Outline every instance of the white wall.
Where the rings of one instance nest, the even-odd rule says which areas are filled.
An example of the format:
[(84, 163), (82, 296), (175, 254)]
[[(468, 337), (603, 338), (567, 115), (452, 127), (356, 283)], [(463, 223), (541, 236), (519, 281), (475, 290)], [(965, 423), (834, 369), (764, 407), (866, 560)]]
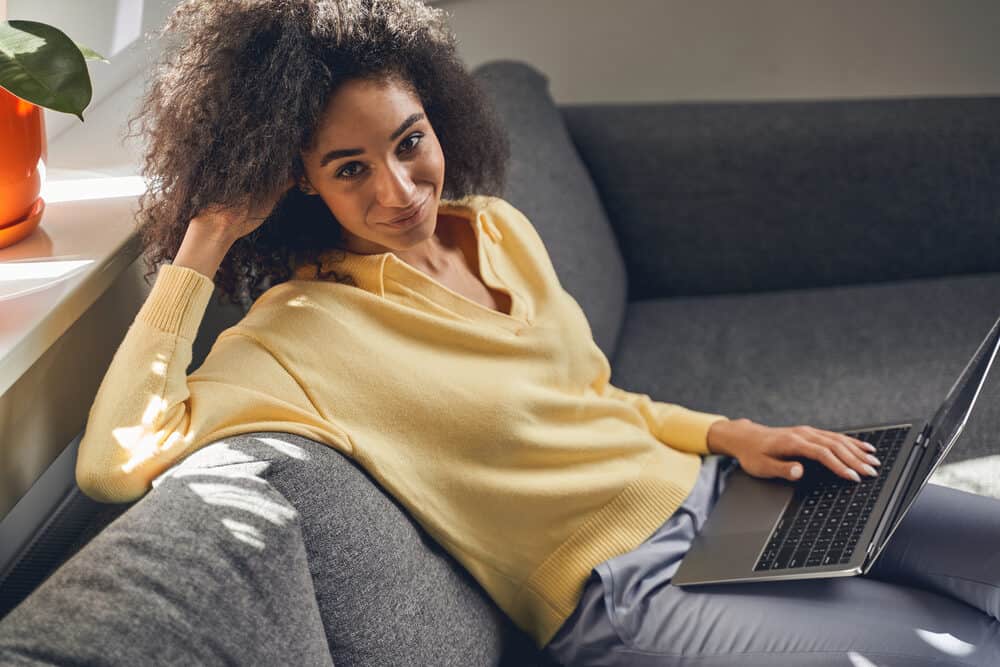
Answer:
[[(846, 98), (850, 97), (1000, 94), (1000, 2), (993, 0), (609, 0), (441, 0), (438, 4), (450, 14), (463, 59), (470, 68), (497, 57), (528, 61), (549, 75), (554, 98), (561, 103), (660, 101)], [(7, 0), (9, 17), (45, 21), (58, 26), (75, 39), (111, 58), (111, 65), (89, 62), (96, 93), (83, 123), (70, 115), (46, 111), (51, 166), (81, 168), (136, 163), (136, 149), (119, 145), (124, 123), (142, 92), (144, 72), (155, 53), (155, 42), (136, 37), (159, 28), (176, 0)]]
[(175, 4), (175, 0), (29, 0), (7, 0), (7, 18), (40, 21), (57, 27), (78, 43), (91, 48), (109, 59), (110, 63), (87, 61), (93, 87), (92, 102), (83, 113), (84, 122), (69, 114), (44, 109), (49, 158), (48, 169), (97, 169), (110, 173), (137, 173), (138, 151), (136, 145), (123, 145), (124, 122), (141, 95), (145, 71), (158, 53), (156, 41), (153, 37)]
[(1000, 94), (1000, 1), (987, 0), (618, 0), (455, 0), (442, 6), (450, 13), (463, 57), (470, 67), (500, 56), (527, 60), (548, 73), (556, 102), (586, 102), (840, 98), (878, 96)]
[[(98, 116), (111, 116), (107, 108), (101, 109), (101, 102), (111, 96), (114, 92), (147, 69), (147, 60), (156, 55), (156, 44), (152, 37), (146, 37), (147, 32), (155, 32), (162, 24), (169, 12), (177, 3), (173, 0), (7, 0), (8, 19), (40, 21), (57, 27), (79, 44), (89, 47), (109, 59), (110, 63), (88, 61), (94, 92), (91, 104), (83, 113), (84, 122), (69, 114), (44, 110), (47, 133), (50, 143), (50, 163), (52, 159), (51, 149), (55, 140), (70, 131), (90, 133), (89, 124), (102, 125)], [(98, 134), (106, 136), (102, 129)]]

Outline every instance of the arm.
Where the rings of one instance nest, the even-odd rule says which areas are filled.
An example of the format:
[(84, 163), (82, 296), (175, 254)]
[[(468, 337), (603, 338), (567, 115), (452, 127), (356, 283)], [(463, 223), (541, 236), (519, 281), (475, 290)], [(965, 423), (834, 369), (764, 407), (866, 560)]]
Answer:
[(736, 457), (734, 442), (738, 442), (743, 428), (752, 423), (748, 418), (740, 418), (742, 419), (718, 421), (710, 426), (707, 436), (710, 453)]
[(710, 454), (718, 452), (709, 449), (709, 431), (716, 422), (728, 421), (727, 417), (717, 414), (694, 411), (676, 404), (654, 401), (646, 394), (630, 392), (616, 387), (609, 382), (604, 387), (600, 395), (622, 401), (636, 408), (655, 437), (668, 446), (678, 450), (701, 454)]
[(316, 412), (306, 394), (273, 355), (251, 338), (231, 332), (220, 335), (202, 366), (189, 377), (185, 374), (192, 357), (192, 343), (214, 285), (206, 276), (186, 267), (163, 265), (150, 294), (119, 347), (103, 379), (89, 413), (76, 464), (76, 482), (87, 496), (99, 502), (132, 502), (145, 494), (161, 473), (198, 448), (228, 434), (250, 430), (270, 430), (283, 423), (316, 423)]
[[(115, 354), (90, 409), (84, 435), (81, 440), (75, 470), (77, 483), (86, 495), (100, 502), (130, 502), (145, 494), (157, 476), (199, 446), (213, 440), (216, 434), (248, 422), (261, 423), (302, 420), (315, 412), (301, 388), (267, 350), (248, 337), (221, 334), (199, 371), (189, 379), (186, 374), (192, 358), (192, 345), (214, 288), (213, 277), (233, 240), (209, 227), (192, 221), (172, 265), (161, 265), (155, 284)], [(239, 414), (237, 406), (251, 406)], [(266, 385), (266, 394), (257, 388)]]
[(192, 432), (187, 406), (190, 395), (187, 389), (185, 371), (191, 360), (193, 340), (214, 287), (211, 279), (189, 268), (165, 265), (160, 270), (153, 288), (126, 334), (103, 378), (89, 413), (85, 432), (80, 444), (76, 465), (76, 481), (85, 495), (102, 502), (128, 502), (142, 495), (139, 477), (154, 478), (156, 472), (179, 458), (190, 443)]

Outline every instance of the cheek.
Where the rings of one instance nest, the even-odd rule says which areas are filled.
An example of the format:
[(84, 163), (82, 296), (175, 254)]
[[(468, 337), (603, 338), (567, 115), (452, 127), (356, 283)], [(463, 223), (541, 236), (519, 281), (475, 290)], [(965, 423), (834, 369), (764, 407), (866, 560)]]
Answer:
[(444, 173), (445, 165), (445, 161), (443, 152), (440, 147), (440, 145), (435, 142), (434, 150), (431, 153), (428, 160), (429, 168), (431, 169), (440, 176)]
[(343, 193), (334, 193), (328, 189), (320, 194), (320, 195), (329, 210), (337, 220), (345, 220), (349, 221), (364, 218), (361, 212), (363, 208), (357, 196)]

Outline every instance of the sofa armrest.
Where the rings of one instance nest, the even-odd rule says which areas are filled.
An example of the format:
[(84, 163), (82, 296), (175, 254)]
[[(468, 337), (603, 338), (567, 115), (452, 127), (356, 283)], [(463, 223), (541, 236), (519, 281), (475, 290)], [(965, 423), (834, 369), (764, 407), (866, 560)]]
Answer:
[(157, 485), (96, 535), (0, 621), (0, 663), (118, 665), (165, 664), (276, 664), (333, 665), (309, 570), (297, 510), (256, 473), (269, 463), (232, 457), (223, 444), (206, 447), (200, 459), (189, 458), (157, 479)]
[(628, 267), (630, 299), (814, 287), (1000, 271), (1000, 124), (1000, 97), (935, 98), (723, 103), (665, 103), (634, 105), (568, 105), (560, 107), (574, 143), (599, 192)]

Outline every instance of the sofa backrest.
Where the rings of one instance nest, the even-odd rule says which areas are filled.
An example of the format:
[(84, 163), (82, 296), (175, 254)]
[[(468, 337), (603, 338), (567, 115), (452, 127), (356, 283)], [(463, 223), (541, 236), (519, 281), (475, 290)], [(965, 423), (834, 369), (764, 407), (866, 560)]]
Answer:
[(629, 271), (629, 301), (650, 298), (819, 287), (1000, 271), (1000, 96), (867, 99), (861, 100), (567, 105), (560, 107), (572, 140), (603, 202)]
[(491, 98), (507, 130), (511, 145), (511, 160), (504, 198), (526, 215), (542, 238), (564, 289), (574, 297), (586, 315), (595, 341), (608, 358), (612, 358), (626, 307), (627, 277), (617, 240), (597, 190), (568, 133), (561, 113), (549, 92), (549, 78), (530, 65), (513, 60), (498, 60), (481, 65), (472, 71)]

